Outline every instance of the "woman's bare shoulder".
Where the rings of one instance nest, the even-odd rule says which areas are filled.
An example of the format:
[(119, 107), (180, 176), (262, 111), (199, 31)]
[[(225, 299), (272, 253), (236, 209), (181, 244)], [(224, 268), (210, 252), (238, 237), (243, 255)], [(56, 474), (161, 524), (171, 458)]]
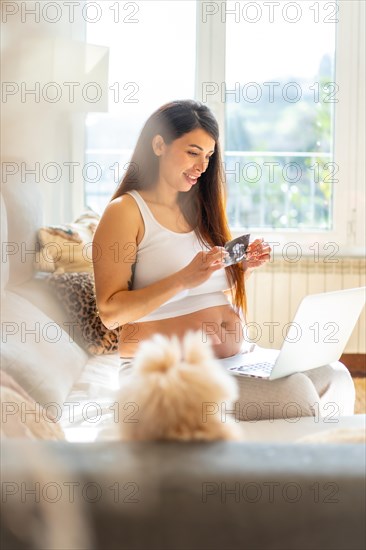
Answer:
[(113, 227), (114, 236), (123, 235), (128, 236), (129, 239), (133, 235), (137, 237), (141, 229), (141, 215), (137, 204), (133, 197), (127, 194), (125, 194), (110, 201), (104, 211), (99, 224), (99, 229), (104, 229), (103, 233), (107, 231), (108, 235)]
[(109, 202), (106, 208), (106, 210), (120, 211), (124, 210), (127, 214), (127, 211), (137, 212), (139, 211), (138, 206), (135, 200), (131, 195), (127, 194), (123, 194)]
[(139, 208), (134, 198), (131, 195), (125, 194), (112, 200), (107, 206), (102, 216), (107, 216), (111, 218), (118, 217), (122, 223), (128, 222), (129, 223), (134, 222), (139, 223), (141, 217)]

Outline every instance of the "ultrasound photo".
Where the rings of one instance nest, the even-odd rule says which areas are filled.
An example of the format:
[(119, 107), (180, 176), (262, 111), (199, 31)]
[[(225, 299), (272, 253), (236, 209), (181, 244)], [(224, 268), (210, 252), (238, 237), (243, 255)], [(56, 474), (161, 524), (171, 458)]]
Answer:
[(242, 261), (246, 259), (246, 254), (247, 248), (249, 244), (250, 234), (245, 234), (230, 241), (225, 244), (224, 247), (227, 252), (229, 252), (229, 256), (224, 259), (225, 266), (229, 266)]

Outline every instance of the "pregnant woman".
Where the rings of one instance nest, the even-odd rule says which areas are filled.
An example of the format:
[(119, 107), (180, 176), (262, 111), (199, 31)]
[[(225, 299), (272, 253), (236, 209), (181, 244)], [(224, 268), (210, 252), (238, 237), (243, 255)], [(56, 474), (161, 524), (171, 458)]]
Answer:
[[(249, 244), (247, 260), (225, 268), (225, 243), (232, 238), (225, 211), (225, 191), (217, 121), (206, 106), (191, 100), (182, 100), (166, 104), (150, 116), (142, 130), (126, 174), (104, 212), (94, 237), (93, 257), (97, 303), (101, 321), (108, 328), (121, 327), (119, 346), (122, 373), (128, 373), (133, 367), (133, 359), (140, 342), (158, 333), (168, 336), (175, 334), (180, 338), (189, 330), (201, 330), (203, 340), (210, 338), (215, 356), (222, 359), (247, 351), (244, 333), (246, 304), (245, 280), (253, 270), (270, 259), (270, 246), (259, 239)], [(354, 386), (348, 370), (338, 363), (272, 381), (239, 377), (240, 397), (237, 410), (241, 419), (257, 419), (313, 415), (326, 409), (327, 404), (334, 403), (339, 414), (353, 414)]]

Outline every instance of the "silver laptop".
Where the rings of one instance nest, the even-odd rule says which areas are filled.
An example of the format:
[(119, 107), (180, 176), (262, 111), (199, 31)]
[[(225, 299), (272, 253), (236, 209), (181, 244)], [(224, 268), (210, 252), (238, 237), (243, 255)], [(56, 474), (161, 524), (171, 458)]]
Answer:
[(258, 348), (251, 352), (223, 360), (227, 369), (234, 375), (266, 378), (271, 380), (281, 378), (297, 372), (301, 372), (319, 367), (339, 360), (355, 326), (365, 303), (366, 287), (355, 288), (306, 296), (300, 304), (282, 346), (281, 350)]

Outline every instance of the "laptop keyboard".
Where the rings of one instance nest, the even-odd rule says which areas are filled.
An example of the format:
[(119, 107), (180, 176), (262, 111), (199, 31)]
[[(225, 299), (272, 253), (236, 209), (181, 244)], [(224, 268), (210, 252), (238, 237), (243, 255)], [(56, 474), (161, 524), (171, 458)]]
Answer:
[(263, 371), (267, 374), (270, 374), (273, 368), (273, 363), (265, 362), (261, 362), (253, 364), (237, 367), (233, 367), (228, 370), (232, 370), (245, 373), (245, 371), (255, 372), (256, 371)]

